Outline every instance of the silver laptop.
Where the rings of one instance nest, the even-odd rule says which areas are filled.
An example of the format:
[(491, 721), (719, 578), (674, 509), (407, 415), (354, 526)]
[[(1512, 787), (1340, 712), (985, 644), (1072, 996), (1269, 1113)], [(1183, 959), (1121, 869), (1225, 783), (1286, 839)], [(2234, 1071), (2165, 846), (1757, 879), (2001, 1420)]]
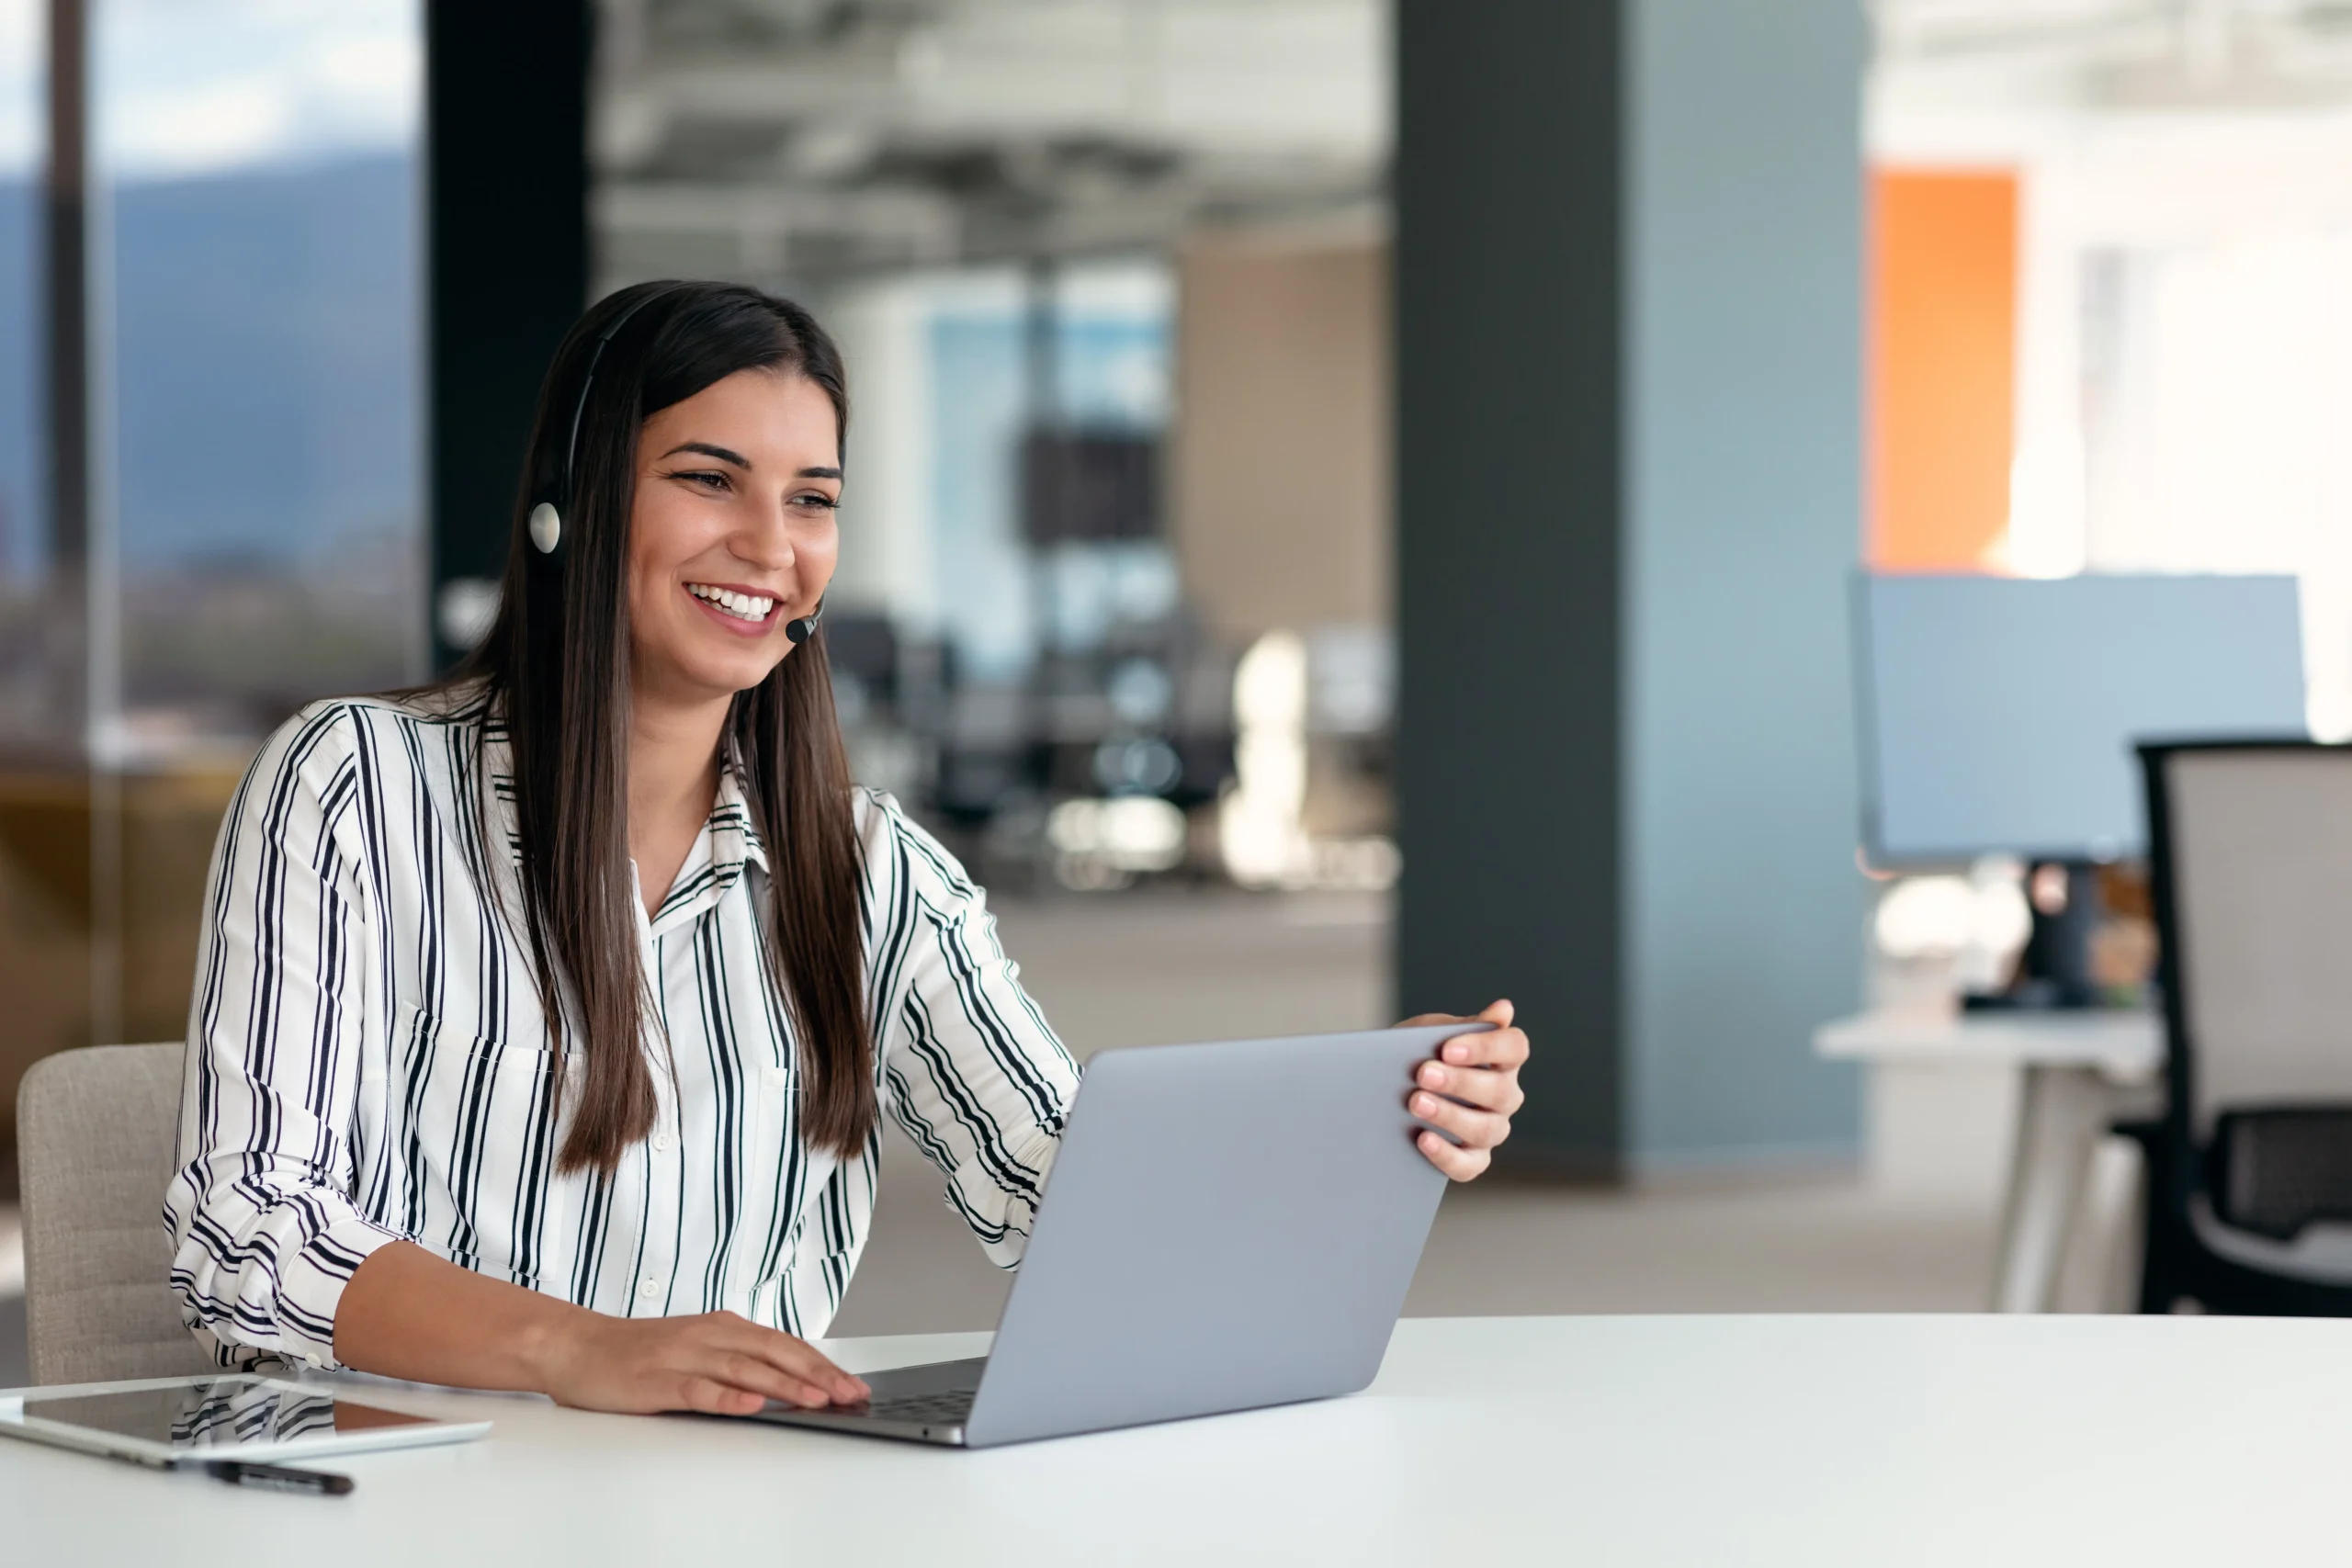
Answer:
[(1413, 1142), (1422, 1125), (1406, 1109), (1415, 1069), (1446, 1040), (1491, 1026), (1457, 1024), (1205, 1044), (1116, 1049), (1090, 1063), (989, 1357), (864, 1374), (872, 1394), (865, 1404), (810, 1411), (774, 1404), (752, 1420), (975, 1448), (1315, 1399), (1360, 1391), (1376, 1374), (1445, 1184)]

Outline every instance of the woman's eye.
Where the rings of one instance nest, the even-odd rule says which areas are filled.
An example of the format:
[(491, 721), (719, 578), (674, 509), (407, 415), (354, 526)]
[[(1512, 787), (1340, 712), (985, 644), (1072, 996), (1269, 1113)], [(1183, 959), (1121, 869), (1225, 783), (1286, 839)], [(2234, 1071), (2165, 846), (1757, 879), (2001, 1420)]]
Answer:
[(725, 474), (715, 471), (680, 471), (669, 476), (714, 492), (723, 491), (728, 488), (729, 480)]
[(794, 504), (809, 510), (831, 511), (837, 509), (839, 504), (838, 499), (820, 492), (808, 492), (794, 498)]

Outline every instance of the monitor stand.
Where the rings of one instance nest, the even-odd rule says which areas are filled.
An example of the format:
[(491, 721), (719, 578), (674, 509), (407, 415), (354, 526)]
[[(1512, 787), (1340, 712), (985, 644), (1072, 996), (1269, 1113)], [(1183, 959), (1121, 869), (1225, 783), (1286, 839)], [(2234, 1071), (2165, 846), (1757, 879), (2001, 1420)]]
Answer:
[(2103, 1005), (2092, 966), (2092, 938), (2104, 908), (2097, 863), (2089, 861), (2038, 862), (2028, 873), (2028, 890), (2054, 874), (2064, 876), (2064, 904), (2054, 912), (2044, 911), (2040, 901), (2030, 898), (2033, 921), (2016, 979), (2005, 992), (1963, 997), (1964, 1010), (2046, 1011), (2085, 1010)]

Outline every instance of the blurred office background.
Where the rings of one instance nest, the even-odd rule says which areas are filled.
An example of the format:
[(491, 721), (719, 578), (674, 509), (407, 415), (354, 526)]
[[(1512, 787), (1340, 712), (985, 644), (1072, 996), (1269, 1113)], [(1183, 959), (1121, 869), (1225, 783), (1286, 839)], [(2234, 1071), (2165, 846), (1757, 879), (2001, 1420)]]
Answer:
[[(258, 739), (309, 698), (422, 679), (485, 625), (529, 397), (558, 334), (586, 300), (643, 277), (729, 276), (796, 295), (835, 328), (854, 375), (843, 562), (826, 622), (856, 771), (932, 823), (997, 892), (1007, 942), (1074, 1047), (1354, 1026), (1512, 995), (1542, 1054), (1509, 1177), (1448, 1201), (1417, 1311), (1981, 1306), (2015, 1085), (1998, 1069), (1875, 1072), (1817, 1059), (1812, 1031), (1869, 1001), (1936, 1007), (2012, 964), (2026, 931), (2023, 867), (1999, 859), (1899, 875), (1860, 859), (1846, 601), (1856, 568), (2052, 577), (2091, 571), (2291, 573), (2301, 581), (2312, 728), (2352, 736), (2352, 11), (2314, 0), (1622, 0), (1593, 6), (1298, 0), (0, 0), (0, 1100), (32, 1059), (85, 1043), (180, 1034), (213, 826)], [(881, 1224), (842, 1329), (983, 1324), (1001, 1288), (898, 1147)], [(2119, 987), (2145, 976), (2148, 934), (2126, 890), (2101, 943)], [(2064, 1299), (2097, 1300), (2094, 1258)]]

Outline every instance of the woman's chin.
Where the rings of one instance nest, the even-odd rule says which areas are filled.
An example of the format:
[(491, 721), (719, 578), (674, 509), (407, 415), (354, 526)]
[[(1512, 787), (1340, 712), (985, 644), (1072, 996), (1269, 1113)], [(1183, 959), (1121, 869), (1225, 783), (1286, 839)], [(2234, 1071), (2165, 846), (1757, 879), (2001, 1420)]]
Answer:
[[(706, 649), (689, 649), (684, 656), (660, 660), (653, 670), (645, 671), (657, 683), (683, 694), (695, 693), (712, 698), (725, 697), (760, 685), (774, 670), (789, 646), (773, 655), (765, 647), (730, 649), (717, 654)], [(662, 671), (671, 677), (666, 681), (660, 679)]]

